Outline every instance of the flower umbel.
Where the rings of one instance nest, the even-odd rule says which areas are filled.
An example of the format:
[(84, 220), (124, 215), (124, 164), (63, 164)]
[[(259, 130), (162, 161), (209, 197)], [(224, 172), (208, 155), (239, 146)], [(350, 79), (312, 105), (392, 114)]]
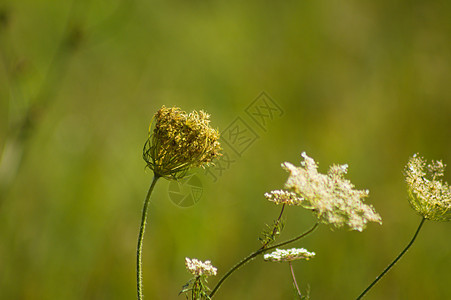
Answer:
[(315, 253), (314, 252), (310, 252), (303, 248), (294, 248), (290, 249), (277, 249), (273, 252), (269, 254), (265, 254), (264, 256), (264, 260), (266, 261), (277, 262), (288, 262), (296, 260), (309, 260), (309, 259), (314, 257)]
[(451, 221), (451, 189), (447, 182), (443, 182), (442, 178), (444, 175), (445, 164), (441, 161), (432, 161), (432, 163), (427, 165), (427, 161), (416, 154), (409, 159), (405, 169), (406, 182), (408, 186), (409, 201), (412, 206), (420, 215), (429, 220), (440, 221)]
[(304, 159), (299, 168), (288, 162), (283, 163), (282, 167), (291, 173), (284, 187), (294, 192), (304, 200), (299, 203), (305, 208), (312, 210), (315, 214), (320, 222), (333, 225), (338, 228), (347, 225), (350, 229), (361, 231), (365, 228), (367, 222), (375, 222), (382, 223), (381, 218), (375, 211), (373, 207), (362, 202), (364, 198), (368, 197), (368, 190), (355, 190), (353, 184), (343, 176), (347, 173), (347, 165), (335, 165), (331, 166), (327, 174), (318, 173), (317, 168), (317, 163), (304, 152), (301, 154)]
[(207, 285), (207, 277), (212, 275), (216, 275), (217, 269), (211, 265), (211, 262), (207, 260), (208, 261), (203, 262), (196, 259), (185, 258), (185, 264), (187, 269), (194, 277), (185, 284), (182, 289), (180, 293), (186, 293), (188, 299), (188, 294), (190, 294), (192, 299), (211, 299), (208, 293), (210, 290)]
[(192, 275), (197, 276), (215, 276), (217, 273), (217, 268), (216, 268), (210, 264), (212, 263), (208, 260), (204, 262), (200, 261), (196, 259), (190, 259), (186, 257), (185, 260), (185, 265), (187, 269)]
[(270, 201), (275, 203), (276, 204), (298, 205), (302, 205), (301, 204), (304, 199), (300, 197), (298, 197), (296, 193), (282, 190), (274, 190), (272, 191), (264, 194), (265, 198)]
[(178, 179), (183, 177), (190, 168), (195, 167), (203, 167), (209, 165), (213, 159), (220, 155), (219, 132), (209, 125), (209, 115), (203, 111), (194, 111), (188, 114), (176, 107), (168, 108), (164, 106), (154, 115), (154, 120), (155, 124), (153, 130), (149, 127), (149, 136), (144, 146), (143, 153), (143, 157), (149, 167), (157, 176), (169, 179)]

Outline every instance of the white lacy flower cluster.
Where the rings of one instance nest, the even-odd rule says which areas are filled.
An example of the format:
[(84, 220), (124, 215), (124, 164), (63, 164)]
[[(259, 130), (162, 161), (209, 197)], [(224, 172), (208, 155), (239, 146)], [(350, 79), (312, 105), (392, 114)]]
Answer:
[(296, 193), (291, 192), (282, 190), (274, 190), (269, 193), (265, 193), (264, 195), (266, 199), (275, 203), (276, 204), (299, 205), (300, 205), (303, 200), (303, 199), (297, 196)]
[(350, 229), (361, 231), (365, 228), (367, 222), (375, 222), (382, 223), (381, 218), (375, 211), (373, 207), (362, 202), (364, 198), (368, 197), (368, 190), (355, 190), (353, 184), (343, 176), (347, 171), (347, 165), (335, 165), (331, 166), (327, 174), (317, 173), (318, 164), (303, 151), (302, 156), (304, 160), (299, 168), (288, 162), (283, 163), (282, 167), (291, 173), (284, 187), (293, 192), (299, 197), (303, 199), (300, 203), (304, 208), (311, 209), (316, 215), (319, 221), (327, 224), (331, 224), (338, 228), (347, 225)]
[(185, 265), (187, 269), (192, 275), (197, 276), (215, 276), (217, 273), (217, 268), (216, 268), (210, 264), (212, 263), (208, 260), (204, 262), (200, 261), (196, 259), (190, 259), (186, 257), (185, 260)]
[(451, 221), (451, 189), (447, 182), (443, 182), (441, 179), (444, 175), (445, 165), (440, 161), (432, 161), (432, 164), (426, 165), (426, 159), (415, 154), (409, 161), (405, 169), (406, 181), (408, 187), (409, 197), (409, 201), (413, 208), (421, 215), (428, 220), (443, 221)]
[(315, 254), (314, 252), (310, 252), (303, 248), (293, 248), (291, 249), (277, 249), (273, 252), (269, 254), (265, 254), (264, 256), (264, 260), (266, 261), (279, 262), (286, 262), (303, 259), (308, 260), (316, 255)]

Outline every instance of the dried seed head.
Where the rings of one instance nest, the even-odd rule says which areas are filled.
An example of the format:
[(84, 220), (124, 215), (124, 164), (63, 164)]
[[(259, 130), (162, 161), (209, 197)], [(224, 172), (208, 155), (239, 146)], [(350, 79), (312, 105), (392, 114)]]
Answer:
[(443, 182), (442, 178), (444, 174), (445, 165), (440, 161), (432, 161), (432, 163), (428, 165), (425, 159), (416, 154), (410, 158), (406, 166), (405, 171), (406, 182), (408, 186), (409, 200), (411, 205), (420, 215), (429, 220), (442, 221), (451, 221), (451, 189), (447, 182)]
[(363, 203), (364, 198), (368, 197), (368, 190), (355, 190), (353, 184), (343, 176), (347, 171), (347, 165), (335, 165), (331, 166), (327, 174), (317, 173), (318, 164), (303, 151), (302, 156), (304, 160), (299, 168), (288, 162), (283, 163), (282, 167), (291, 173), (284, 187), (297, 194), (302, 200), (299, 204), (305, 208), (311, 209), (317, 217), (320, 222), (340, 227), (347, 225), (350, 229), (361, 231), (365, 228), (367, 222), (376, 222), (381, 223), (381, 217), (377, 214), (372, 206)]
[(149, 130), (149, 136), (144, 146), (143, 153), (143, 157), (146, 162), (148, 167), (158, 176), (170, 179), (178, 179), (184, 177), (187, 171), (193, 167), (204, 167), (210, 165), (213, 159), (221, 155), (220, 153), (219, 132), (209, 125), (209, 115), (203, 111), (194, 111), (188, 114), (176, 107), (168, 108), (164, 106), (154, 115), (154, 128)]

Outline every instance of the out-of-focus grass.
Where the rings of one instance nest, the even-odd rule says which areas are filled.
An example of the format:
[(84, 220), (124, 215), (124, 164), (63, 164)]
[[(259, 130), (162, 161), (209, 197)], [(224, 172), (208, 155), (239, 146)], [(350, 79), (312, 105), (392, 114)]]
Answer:
[[(26, 149), (21, 166), (2, 194), (0, 206), (0, 299), (132, 299), (135, 295), (135, 249), (142, 203), (152, 174), (144, 171), (141, 151), (152, 115), (162, 105), (176, 105), (185, 110), (203, 109), (212, 114), (212, 124), (223, 130), (264, 90), (284, 109), (284, 115), (270, 123), (266, 132), (256, 128), (260, 138), (216, 183), (203, 176), (204, 196), (198, 204), (185, 210), (172, 204), (168, 196), (168, 182), (158, 183), (150, 208), (150, 221), (144, 244), (144, 292), (148, 299), (174, 299), (190, 276), (184, 269), (184, 256), (210, 259), (221, 274), (239, 259), (258, 247), (257, 237), (262, 227), (278, 215), (278, 208), (264, 201), (263, 192), (282, 187), (287, 175), (278, 165), (284, 161), (298, 162), (300, 152), (304, 150), (318, 161), (323, 172), (332, 163), (349, 163), (349, 178), (360, 188), (370, 188), (369, 201), (383, 217), (383, 226), (370, 224), (363, 234), (323, 228), (297, 245), (318, 253), (314, 260), (294, 264), (301, 287), (311, 286), (311, 299), (352, 299), (384, 268), (409, 240), (420, 219), (408, 205), (402, 172), (409, 155), (419, 152), (429, 159), (441, 159), (451, 165), (451, 85), (451, 5), (448, 1), (408, 2), (379, 1), (370, 3), (330, 1), (284, 2), (230, 1), (226, 2), (136, 1), (129, 7), (118, 1), (65, 1), (2, 1), (0, 8), (7, 20), (0, 30), (0, 144), (4, 149), (12, 124), (23, 118), (31, 104), (45, 102), (24, 143)], [(411, 250), (389, 274), (369, 293), (367, 299), (450, 299), (449, 287), (451, 258), (450, 224), (428, 222)], [(236, 273), (218, 292), (217, 299), (288, 299), (293, 296), (288, 266), (255, 261)], [(306, 229), (314, 221), (306, 211), (289, 208), (283, 239)], [(58, 48), (71, 32), (79, 43), (71, 51)]]

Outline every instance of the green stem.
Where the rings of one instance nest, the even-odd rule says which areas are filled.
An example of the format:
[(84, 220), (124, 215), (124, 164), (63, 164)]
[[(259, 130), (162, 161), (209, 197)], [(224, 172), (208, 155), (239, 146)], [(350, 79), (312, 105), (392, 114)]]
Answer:
[(142, 212), (141, 222), (138, 240), (137, 249), (137, 288), (138, 300), (143, 300), (142, 275), (142, 253), (144, 234), (146, 225), (147, 217), (147, 213), (150, 197), (157, 181), (160, 177), (155, 174), (154, 175), (153, 179), (146, 196)]
[(297, 293), (299, 297), (299, 299), (302, 299), (302, 295), (298, 285), (297, 282), (294, 272), (293, 268), (292, 263), (291, 261), (287, 262), (289, 263), (290, 268), (293, 281), (293, 283), (297, 291)]
[(384, 276), (397, 262), (407, 251), (411, 246), (415, 240), (419, 232), (422, 227), (424, 222), (426, 219), (423, 217), (414, 235), (411, 240), (408, 244), (395, 259), (392, 263), (390, 263), (378, 277), (355, 299), (358, 300), (360, 299)]
[(283, 215), (285, 204), (283, 204), (281, 210), (280, 214), (279, 214), (278, 218), (274, 224), (274, 227), (272, 232), (272, 236), (271, 240), (266, 241), (262, 246), (261, 249), (266, 248), (268, 244), (272, 242), (275, 238), (277, 232), (277, 228), (281, 220), (282, 215)]
[(319, 224), (320, 223), (315, 223), (309, 230), (305, 232), (300, 235), (293, 238), (284, 242), (277, 244), (267, 248), (260, 248), (256, 251), (255, 251), (243, 259), (230, 269), (220, 280), (216, 285), (208, 297), (212, 298), (224, 281), (235, 271), (254, 258), (263, 253), (268, 251), (285, 245), (296, 241), (306, 236), (311, 233), (316, 229)]

